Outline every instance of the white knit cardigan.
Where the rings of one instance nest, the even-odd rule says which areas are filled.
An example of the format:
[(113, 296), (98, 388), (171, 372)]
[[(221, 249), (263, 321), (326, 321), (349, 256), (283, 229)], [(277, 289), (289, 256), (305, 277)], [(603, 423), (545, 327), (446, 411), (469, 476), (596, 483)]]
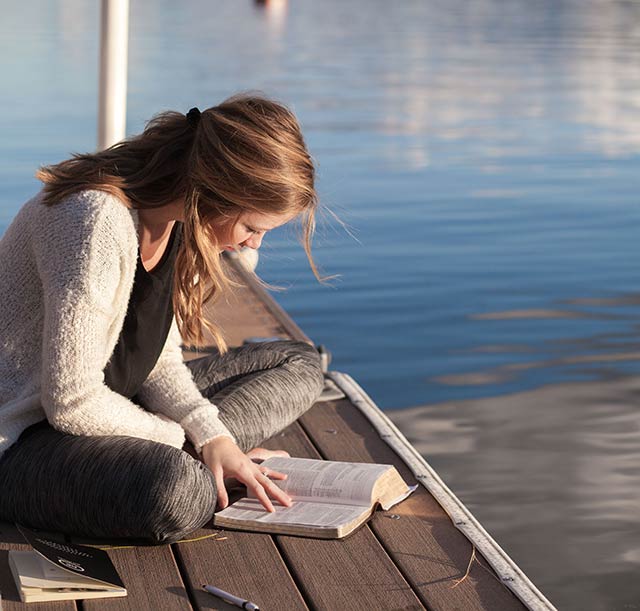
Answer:
[(148, 439), (181, 448), (186, 434), (198, 450), (208, 441), (221, 434), (233, 437), (219, 419), (217, 408), (200, 394), (181, 355), (179, 334), (175, 319), (161, 355), (138, 395), (146, 410), (105, 386), (103, 371), (116, 345), (124, 320), (133, 284), (138, 252), (137, 213), (127, 208), (114, 196), (98, 191), (82, 191), (53, 206), (42, 205), (40, 193), (24, 205), (0, 240), (0, 456), (28, 426), (46, 418), (55, 429), (74, 435), (124, 435)]

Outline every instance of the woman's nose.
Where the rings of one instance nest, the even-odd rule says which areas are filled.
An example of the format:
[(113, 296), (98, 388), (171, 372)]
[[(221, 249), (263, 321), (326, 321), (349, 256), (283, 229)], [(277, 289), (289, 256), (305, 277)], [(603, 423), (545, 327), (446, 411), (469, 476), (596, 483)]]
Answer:
[(249, 238), (245, 241), (243, 245), (256, 250), (260, 248), (264, 234), (254, 234)]

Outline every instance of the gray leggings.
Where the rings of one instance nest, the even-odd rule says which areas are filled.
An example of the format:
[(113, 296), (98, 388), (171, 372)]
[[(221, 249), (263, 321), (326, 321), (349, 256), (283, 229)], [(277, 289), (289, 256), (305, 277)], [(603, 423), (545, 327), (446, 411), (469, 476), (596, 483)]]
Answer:
[[(168, 543), (177, 540), (211, 520), (217, 497), (215, 481), (209, 469), (185, 451), (157, 442), (126, 436), (95, 437), (70, 435), (56, 431), (44, 421), (27, 429), (0, 459), (0, 519), (39, 529), (92, 538), (129, 538), (152, 543)], [(218, 406), (221, 419), (235, 436), (240, 447), (246, 452), (289, 425), (309, 408), (321, 392), (323, 379), (317, 351), (302, 342), (280, 341), (247, 345), (222, 355), (215, 354), (187, 363), (202, 394)]]

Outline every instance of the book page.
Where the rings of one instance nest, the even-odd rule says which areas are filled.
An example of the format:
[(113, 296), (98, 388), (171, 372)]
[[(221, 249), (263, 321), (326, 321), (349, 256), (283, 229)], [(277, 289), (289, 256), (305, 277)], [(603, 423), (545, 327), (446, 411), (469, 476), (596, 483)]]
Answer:
[(338, 501), (342, 504), (370, 507), (374, 484), (381, 475), (388, 470), (391, 466), (365, 463), (355, 463), (296, 458), (273, 457), (263, 461), (262, 465), (287, 474), (287, 480), (272, 480), (296, 501), (306, 501), (327, 502)]
[(257, 499), (249, 498), (243, 498), (232, 505), (217, 513), (216, 517), (239, 520), (252, 521), (263, 523), (293, 524), (318, 528), (337, 528), (360, 517), (365, 509), (361, 506), (349, 505), (335, 505), (325, 502), (318, 503), (310, 502), (297, 502), (288, 508), (274, 503), (275, 513), (266, 512), (261, 504)]
[(418, 484), (414, 484), (416, 485), (409, 486), (406, 491), (401, 494), (397, 497), (389, 500), (390, 501), (381, 501), (380, 503), (382, 510), (387, 510), (399, 503), (405, 499), (409, 496), (418, 488)]

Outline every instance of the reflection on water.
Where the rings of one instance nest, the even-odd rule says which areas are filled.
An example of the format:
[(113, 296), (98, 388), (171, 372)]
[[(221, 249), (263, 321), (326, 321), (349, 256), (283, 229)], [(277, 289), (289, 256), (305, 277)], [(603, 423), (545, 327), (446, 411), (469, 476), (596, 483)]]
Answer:
[[(486, 370), (444, 375), (434, 379), (439, 383), (453, 386), (478, 385), (499, 385), (515, 379), (521, 373), (536, 369), (565, 370), (571, 366), (576, 373), (588, 375), (592, 379), (596, 378), (603, 379), (617, 377), (625, 372), (619, 364), (629, 364), (633, 370), (640, 361), (640, 334), (636, 329), (625, 333), (596, 334), (592, 337), (573, 339), (554, 338), (548, 341), (549, 346), (543, 351), (529, 346), (478, 346), (468, 350), (473, 353), (498, 353), (525, 352), (530, 360), (525, 362), (509, 363)], [(516, 310), (473, 314), (469, 317), (474, 320), (489, 320), (576, 319), (622, 321), (636, 321), (635, 317), (614, 312), (586, 311), (571, 309), (541, 309), (537, 310)], [(640, 298), (636, 294), (606, 299), (594, 299), (584, 298), (567, 300), (570, 305), (614, 308), (624, 306), (634, 306), (640, 304)], [(548, 352), (554, 356), (533, 360), (537, 352)], [(587, 370), (586, 365), (597, 365)]]
[[(396, 413), (406, 431), (421, 431), (415, 441), (547, 595), (563, 609), (623, 610), (640, 599), (635, 581), (640, 545), (636, 520), (638, 439), (636, 376), (640, 373), (640, 304), (637, 267), (640, 210), (637, 203), (640, 133), (640, 3), (609, 0), (460, 0), (243, 2), (238, 1), (132, 2), (129, 82), (129, 132), (137, 132), (153, 113), (168, 108), (206, 107), (241, 89), (262, 89), (293, 104), (319, 166), (320, 195), (350, 227), (357, 240), (333, 225), (320, 227), (315, 256), (328, 273), (342, 274), (332, 289), (316, 285), (288, 231), (275, 231), (263, 248), (260, 271), (267, 281), (292, 288), (276, 297), (314, 339), (332, 349), (335, 368), (350, 372), (385, 409), (428, 406)], [(95, 146), (97, 75), (98, 5), (77, 0), (37, 0), (6, 5), (0, 25), (0, 65), (5, 83), (0, 101), (1, 151), (0, 232), (35, 187), (34, 168)]]
[(534, 576), (559, 609), (624, 609), (640, 600), (636, 576), (640, 568), (638, 529), (640, 500), (640, 413), (637, 408), (640, 397), (640, 378), (629, 378), (611, 382), (554, 385), (505, 397), (446, 403), (390, 412), (391, 417), (492, 534), (528, 575)]

